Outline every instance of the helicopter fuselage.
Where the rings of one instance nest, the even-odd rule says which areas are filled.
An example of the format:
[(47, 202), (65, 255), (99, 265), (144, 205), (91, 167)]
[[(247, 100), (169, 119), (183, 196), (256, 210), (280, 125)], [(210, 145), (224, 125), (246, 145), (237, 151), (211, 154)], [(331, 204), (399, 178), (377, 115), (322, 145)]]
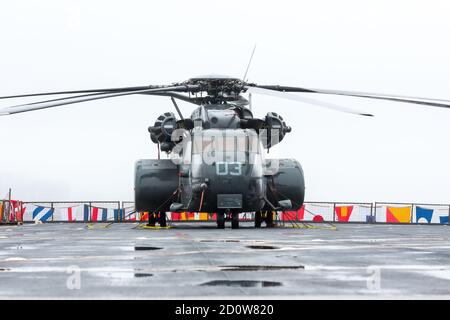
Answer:
[(136, 163), (135, 200), (136, 210), (142, 211), (173, 212), (186, 211), (190, 212), (225, 213), (237, 214), (243, 212), (256, 212), (264, 210), (296, 210), (302, 206), (304, 198), (304, 180), (302, 168), (295, 159), (265, 159), (264, 149), (278, 143), (288, 131), (281, 117), (274, 113), (269, 113), (265, 120), (254, 119), (249, 108), (226, 104), (211, 104), (201, 106), (194, 111), (189, 120), (175, 122), (175, 116), (170, 112), (159, 117), (155, 126), (149, 129), (152, 135), (152, 140), (161, 144), (161, 150), (170, 150), (171, 159), (141, 160)]
[(212, 212), (229, 210), (243, 212), (261, 210), (264, 206), (265, 202), (264, 198), (266, 186), (264, 182), (263, 155), (258, 147), (258, 137), (252, 129), (206, 129), (192, 135), (192, 142), (188, 144), (187, 160), (181, 166), (181, 171), (186, 170), (190, 171), (186, 178), (181, 180), (181, 187), (185, 190), (189, 190), (184, 201), (188, 203), (188, 211), (199, 211)]

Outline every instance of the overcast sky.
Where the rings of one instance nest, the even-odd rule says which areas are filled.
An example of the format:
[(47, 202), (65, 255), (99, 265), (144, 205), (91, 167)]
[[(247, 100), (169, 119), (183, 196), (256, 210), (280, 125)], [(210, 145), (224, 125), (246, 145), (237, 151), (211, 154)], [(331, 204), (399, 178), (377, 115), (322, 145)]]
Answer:
[[(38, 1), (1, 1), (0, 6), (0, 96), (31, 92), (158, 84), (170, 84), (198, 75), (213, 73), (242, 77), (254, 44), (257, 48), (249, 73), (249, 80), (259, 84), (277, 84), (319, 88), (377, 92), (450, 99), (450, 1), (241, 1), (126, 1), (42, 0)], [(279, 112), (293, 128), (282, 143), (271, 151), (271, 155), (296, 158), (303, 164), (306, 181), (306, 201), (383, 201), (437, 203), (450, 203), (450, 110), (391, 102), (328, 96), (321, 99), (375, 114), (376, 118), (366, 118), (266, 96), (253, 96), (255, 116), (262, 117), (269, 111)], [(161, 112), (174, 110), (168, 97), (128, 96), (9, 116), (0, 117), (0, 199), (11, 186), (15, 198), (26, 200), (133, 200), (134, 163), (136, 159), (157, 157), (156, 146), (151, 143), (147, 130)], [(0, 100), (0, 108), (29, 100)], [(181, 102), (182, 113), (189, 114), (194, 106)]]

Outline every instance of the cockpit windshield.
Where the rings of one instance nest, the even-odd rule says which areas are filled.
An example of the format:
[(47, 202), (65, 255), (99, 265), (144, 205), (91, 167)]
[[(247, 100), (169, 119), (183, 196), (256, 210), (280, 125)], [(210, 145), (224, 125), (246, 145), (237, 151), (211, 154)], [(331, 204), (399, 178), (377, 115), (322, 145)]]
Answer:
[(242, 129), (235, 130), (223, 129), (210, 129), (199, 131), (193, 134), (192, 141), (192, 163), (212, 165), (222, 162), (232, 162), (245, 164), (246, 163), (250, 164), (261, 163), (263, 157), (262, 147), (256, 132), (252, 130)]
[(194, 134), (194, 146), (193, 153), (196, 154), (215, 152), (226, 153), (258, 153), (258, 140), (256, 134), (250, 131), (236, 130), (211, 130), (212, 132), (204, 132), (196, 137)]

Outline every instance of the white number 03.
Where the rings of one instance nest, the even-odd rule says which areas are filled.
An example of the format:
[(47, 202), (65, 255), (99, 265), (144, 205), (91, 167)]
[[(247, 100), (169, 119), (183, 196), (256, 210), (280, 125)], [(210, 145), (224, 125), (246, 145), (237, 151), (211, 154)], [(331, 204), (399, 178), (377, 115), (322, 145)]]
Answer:
[(235, 162), (217, 162), (216, 165), (216, 174), (221, 176), (226, 175), (230, 175), (237, 176), (242, 175), (242, 167), (241, 163)]

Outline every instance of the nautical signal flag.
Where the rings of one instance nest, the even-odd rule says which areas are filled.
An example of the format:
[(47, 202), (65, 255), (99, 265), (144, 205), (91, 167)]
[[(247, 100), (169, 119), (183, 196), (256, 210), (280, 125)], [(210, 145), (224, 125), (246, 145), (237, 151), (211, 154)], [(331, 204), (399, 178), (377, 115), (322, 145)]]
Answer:
[(52, 218), (54, 210), (53, 208), (47, 208), (38, 206), (38, 207), (35, 208), (32, 214), (33, 221), (40, 221), (45, 222)]
[(93, 222), (97, 222), (101, 221), (105, 222), (109, 220), (112, 220), (108, 213), (113, 213), (114, 217), (113, 218), (114, 221), (119, 221), (121, 217), (123, 214), (123, 209), (115, 209), (111, 212), (112, 209), (102, 208), (91, 206), (90, 206), (86, 204), (84, 206), (84, 215), (83, 213), (84, 219), (82, 219), (86, 222), (90, 221)]
[(195, 213), (194, 218), (196, 220), (203, 221), (207, 221), (208, 219), (208, 214), (203, 212), (197, 212), (199, 213)]
[(150, 214), (147, 212), (140, 212), (139, 215), (140, 216), (139, 219), (141, 221), (148, 221), (149, 217), (148, 215)]
[(63, 221), (77, 221), (77, 217), (78, 207), (74, 207), (60, 208), (60, 219)]
[(411, 219), (411, 208), (410, 206), (406, 207), (389, 207), (389, 205), (386, 209), (386, 222), (391, 223), (410, 223)]
[[(438, 213), (440, 209), (435, 210), (435, 209), (424, 208), (417, 206), (416, 209), (416, 223), (421, 223), (421, 219), (425, 219), (427, 223), (431, 223), (436, 210)], [(436, 216), (436, 220), (439, 218), (439, 223), (444, 224), (448, 224), (449, 218), (448, 213), (444, 214), (446, 215), (439, 215), (439, 217), (437, 218)]]
[(182, 220), (191, 220), (195, 220), (195, 213), (193, 212), (184, 212), (184, 219), (182, 217)]
[[(148, 221), (149, 217), (149, 212), (139, 212), (139, 221)], [(153, 214), (156, 219), (159, 219), (160, 215), (160, 213), (155, 212), (151, 212), (151, 214)], [(167, 213), (166, 212), (166, 216), (169, 217)]]
[(15, 221), (23, 221), (23, 216), (25, 212), (26, 208), (25, 207), (21, 201), (13, 200), (11, 200), (10, 203), (10, 222)]
[(195, 217), (195, 213), (193, 212), (182, 212), (178, 214), (180, 215), (176, 215), (175, 217), (179, 218), (175, 220), (178, 220), (184, 221), (191, 220), (196, 220)]
[(305, 214), (306, 216), (306, 220), (315, 222), (332, 221), (335, 214), (333, 204), (327, 203), (323, 204), (317, 203), (307, 203), (304, 207)]
[(354, 206), (336, 206), (335, 208), (335, 212), (339, 222), (348, 222), (353, 211)]
[(295, 211), (286, 211), (282, 213), (282, 217), (281, 217), (283, 221), (296, 221), (303, 220), (304, 218), (305, 209), (303, 205), (299, 210)]
[(314, 222), (324, 222), (324, 219), (322, 215), (314, 215), (313, 219), (311, 220)]
[(104, 208), (92, 207), (91, 214), (91, 221), (107, 221), (108, 215), (108, 209)]
[[(254, 213), (250, 212), (239, 213), (239, 221), (250, 221), (254, 219)], [(206, 217), (207, 219), (205, 220), (209, 220), (210, 219), (208, 213)]]
[(216, 214), (212, 214), (211, 217), (209, 213), (201, 212), (170, 212), (172, 213), (167, 213), (167, 216), (170, 217), (171, 222), (172, 221), (202, 221), (215, 220), (216, 218)]
[(123, 209), (114, 209), (113, 212), (114, 217), (114, 221), (121, 221), (124, 215), (125, 210)]
[(433, 209), (428, 209), (417, 206), (416, 209), (416, 223), (422, 223), (421, 219), (424, 219), (427, 223), (431, 223), (434, 211)]
[(137, 214), (135, 211), (131, 211), (133, 212), (126, 213), (125, 216), (125, 220), (128, 221), (136, 221), (137, 217), (136, 218)]

